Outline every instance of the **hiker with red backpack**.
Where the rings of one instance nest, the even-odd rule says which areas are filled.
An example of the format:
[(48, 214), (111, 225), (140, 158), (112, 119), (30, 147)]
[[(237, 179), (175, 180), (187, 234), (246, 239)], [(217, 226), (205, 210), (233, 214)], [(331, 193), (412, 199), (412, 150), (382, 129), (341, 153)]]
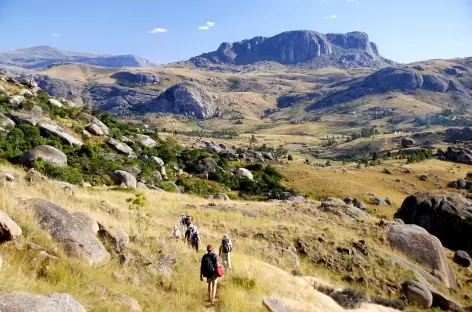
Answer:
[(221, 245), (219, 249), (219, 256), (222, 260), (224, 267), (231, 270), (231, 252), (233, 247), (232, 243), (233, 242), (229, 239), (228, 234), (224, 233)]
[(213, 251), (212, 245), (207, 245), (207, 253), (202, 258), (201, 263), (200, 276), (200, 280), (203, 281), (204, 276), (207, 280), (208, 286), (208, 293), (209, 301), (213, 304), (215, 300), (217, 288), (218, 278), (224, 276), (224, 268), (219, 264), (218, 257)]
[(186, 232), (186, 231), (192, 223), (192, 219), (190, 215), (188, 215), (182, 214), (181, 217), (180, 223), (182, 227), (182, 232)]

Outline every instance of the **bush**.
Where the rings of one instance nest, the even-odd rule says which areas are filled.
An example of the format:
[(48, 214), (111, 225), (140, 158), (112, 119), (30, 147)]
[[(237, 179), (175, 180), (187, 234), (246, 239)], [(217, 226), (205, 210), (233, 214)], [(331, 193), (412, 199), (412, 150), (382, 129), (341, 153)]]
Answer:
[(287, 158), (289, 161), (293, 161), (293, 157), (290, 153)]
[(236, 274), (231, 274), (229, 277), (229, 282), (237, 287), (242, 289), (246, 291), (249, 291), (255, 288), (256, 288), (257, 284), (256, 280), (250, 277), (242, 275)]
[(371, 298), (371, 302), (375, 304), (381, 305), (386, 307), (390, 307), (399, 310), (403, 310), (407, 307), (406, 306), (405, 302), (399, 299), (394, 299), (386, 298), (379, 296), (375, 296)]
[(359, 308), (360, 304), (364, 302), (366, 302), (367, 298), (366, 294), (362, 291), (361, 290), (348, 287), (338, 292), (334, 292), (331, 296), (333, 299), (335, 301), (341, 306), (347, 309), (352, 309)]
[(74, 184), (78, 184), (82, 183), (83, 179), (82, 173), (80, 172), (78, 168), (73, 168), (69, 166), (61, 167), (56, 166), (48, 162), (38, 159), (34, 164), (34, 168), (45, 175), (51, 178), (61, 181), (68, 182)]

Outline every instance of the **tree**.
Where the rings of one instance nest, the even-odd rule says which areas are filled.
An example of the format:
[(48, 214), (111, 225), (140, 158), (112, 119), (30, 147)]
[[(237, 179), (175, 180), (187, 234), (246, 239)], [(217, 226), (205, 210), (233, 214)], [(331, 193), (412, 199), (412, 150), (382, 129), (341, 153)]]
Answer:
[(150, 215), (146, 211), (146, 196), (141, 192), (136, 193), (134, 198), (128, 198), (127, 201), (129, 204), (129, 210), (134, 213), (135, 219), (135, 223), (137, 227), (137, 235), (142, 235), (145, 237), (147, 236), (147, 232), (149, 228), (149, 223)]

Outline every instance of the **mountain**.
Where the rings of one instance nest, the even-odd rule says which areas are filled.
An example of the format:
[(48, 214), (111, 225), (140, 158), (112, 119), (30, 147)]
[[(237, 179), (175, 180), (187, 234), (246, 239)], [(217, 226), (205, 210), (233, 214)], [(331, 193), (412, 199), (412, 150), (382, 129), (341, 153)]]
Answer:
[(29, 48), (0, 53), (0, 66), (11, 67), (18, 67), (26, 69), (38, 69), (46, 67), (56, 63), (77, 63), (100, 66), (107, 67), (141, 67), (154, 66), (155, 64), (138, 56), (130, 55), (99, 55), (84, 53), (73, 52), (59, 49), (47, 46), (38, 46)]
[(315, 31), (305, 30), (284, 32), (272, 37), (257, 37), (233, 43), (226, 42), (221, 44), (216, 51), (193, 57), (189, 61), (198, 67), (204, 67), (212, 64), (241, 65), (253, 64), (258, 62), (271, 61), (286, 65), (305, 64), (315, 67), (326, 67), (330, 66), (345, 67), (377, 67), (387, 64), (394, 64), (380, 56), (376, 44), (370, 41), (368, 35), (362, 32), (350, 32), (346, 34), (322, 34)]

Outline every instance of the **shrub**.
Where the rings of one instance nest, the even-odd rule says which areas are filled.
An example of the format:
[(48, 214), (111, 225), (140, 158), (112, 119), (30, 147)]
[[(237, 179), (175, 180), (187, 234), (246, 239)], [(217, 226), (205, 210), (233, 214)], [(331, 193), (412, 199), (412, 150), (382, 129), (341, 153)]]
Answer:
[(287, 158), (289, 161), (293, 161), (293, 157), (290, 153)]
[(255, 288), (256, 288), (257, 284), (256, 280), (250, 277), (238, 274), (231, 274), (229, 277), (229, 282), (237, 287), (246, 290), (244, 291), (249, 291)]
[(83, 178), (82, 174), (78, 168), (74, 168), (69, 166), (61, 167), (56, 166), (48, 162), (39, 159), (34, 162), (34, 168), (45, 175), (51, 178), (61, 181), (68, 182), (74, 184), (79, 184), (83, 182)]
[(348, 287), (338, 292), (334, 292), (331, 296), (333, 299), (335, 301), (341, 306), (347, 309), (350, 309), (359, 308), (360, 304), (366, 301), (367, 297), (365, 293), (361, 290)]
[(373, 303), (387, 307), (390, 307), (399, 310), (403, 310), (407, 307), (406, 306), (405, 302), (399, 299), (394, 299), (386, 298), (379, 296), (375, 296), (371, 298), (371, 302)]

